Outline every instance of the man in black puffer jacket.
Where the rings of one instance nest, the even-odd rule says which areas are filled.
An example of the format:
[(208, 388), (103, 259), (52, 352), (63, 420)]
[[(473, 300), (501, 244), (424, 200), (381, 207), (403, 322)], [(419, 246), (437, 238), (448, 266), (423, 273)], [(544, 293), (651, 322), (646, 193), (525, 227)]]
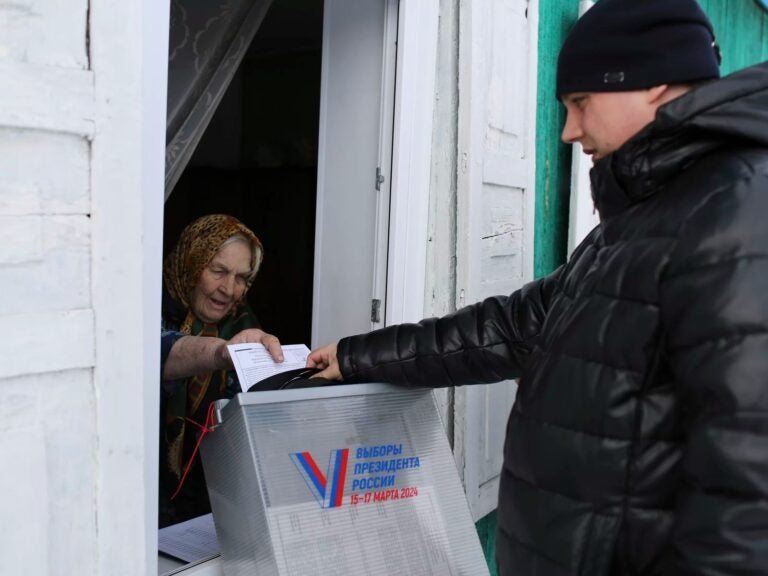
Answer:
[(501, 575), (768, 575), (768, 62), (717, 80), (719, 56), (709, 22), (694, 0), (601, 0), (576, 24), (559, 55), (558, 94), (569, 112), (562, 138), (580, 142), (595, 161), (592, 176), (593, 194), (601, 221), (562, 268), (508, 296), (491, 298), (442, 318), (386, 328), (313, 351), (309, 363), (325, 369), (322, 376), (350, 381), (385, 381), (412, 386), (457, 385), (520, 378), (519, 392), (508, 422), (498, 508), (497, 559)]

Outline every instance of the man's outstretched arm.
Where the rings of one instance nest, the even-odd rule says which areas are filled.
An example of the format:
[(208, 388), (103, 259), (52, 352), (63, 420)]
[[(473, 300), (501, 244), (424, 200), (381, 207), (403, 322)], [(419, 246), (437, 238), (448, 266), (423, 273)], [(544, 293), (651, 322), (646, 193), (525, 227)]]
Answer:
[(348, 381), (381, 381), (416, 386), (434, 387), (498, 381), (518, 376), (540, 331), (558, 284), (561, 268), (552, 275), (530, 283), (510, 296), (493, 297), (444, 317), (427, 319), (415, 324), (400, 324), (346, 339), (311, 352), (307, 366), (324, 368), (317, 376)]

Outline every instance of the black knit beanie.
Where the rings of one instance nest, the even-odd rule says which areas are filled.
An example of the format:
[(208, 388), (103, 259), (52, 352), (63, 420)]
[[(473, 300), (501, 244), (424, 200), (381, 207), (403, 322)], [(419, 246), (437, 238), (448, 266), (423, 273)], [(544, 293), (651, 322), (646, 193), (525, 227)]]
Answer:
[(567, 37), (559, 55), (556, 92), (558, 98), (565, 94), (580, 92), (614, 92), (644, 89), (663, 84), (680, 84), (719, 78), (720, 53), (710, 21), (695, 0), (600, 0), (579, 19)]

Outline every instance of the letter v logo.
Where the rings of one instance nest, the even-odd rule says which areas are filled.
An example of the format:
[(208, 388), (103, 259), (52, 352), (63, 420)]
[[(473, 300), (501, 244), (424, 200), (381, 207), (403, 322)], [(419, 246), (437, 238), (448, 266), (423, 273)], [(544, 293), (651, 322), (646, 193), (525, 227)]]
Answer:
[(289, 454), (302, 475), (309, 488), (322, 508), (340, 507), (342, 505), (349, 450), (348, 448), (331, 450), (326, 476), (323, 475), (312, 456), (309, 452), (298, 452)]

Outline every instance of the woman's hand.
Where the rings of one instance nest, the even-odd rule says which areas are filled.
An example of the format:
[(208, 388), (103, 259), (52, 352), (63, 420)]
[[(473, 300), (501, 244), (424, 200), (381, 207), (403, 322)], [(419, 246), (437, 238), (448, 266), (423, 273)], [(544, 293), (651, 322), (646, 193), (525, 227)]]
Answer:
[(283, 362), (284, 358), (282, 348), (279, 339), (275, 336), (267, 333), (257, 328), (246, 329), (240, 332), (227, 342), (227, 344), (252, 343), (260, 343), (264, 345), (272, 357), (277, 362)]
[(337, 357), (337, 342), (312, 350), (307, 359), (307, 367), (320, 369), (321, 371), (313, 375), (311, 378), (324, 378), (330, 380), (342, 381), (342, 376)]
[(231, 344), (250, 343), (262, 343), (276, 362), (283, 362), (284, 358), (281, 346), (279, 340), (276, 336), (266, 333), (260, 329), (254, 328), (242, 330), (228, 341), (222, 341), (216, 350), (215, 359), (217, 369), (231, 369), (233, 365), (227, 346)]

